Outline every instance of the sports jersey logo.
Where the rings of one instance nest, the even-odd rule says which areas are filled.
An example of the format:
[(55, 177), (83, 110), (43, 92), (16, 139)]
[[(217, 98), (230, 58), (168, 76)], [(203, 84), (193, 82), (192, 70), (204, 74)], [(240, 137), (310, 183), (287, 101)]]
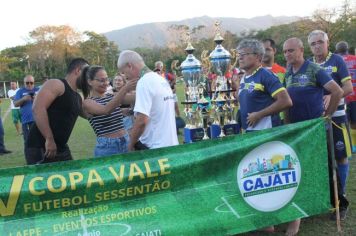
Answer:
[(335, 144), (337, 150), (340, 151), (344, 150), (345, 149), (345, 145), (344, 142), (340, 141), (336, 142), (336, 146)]
[(272, 141), (264, 144), (254, 149), (243, 158), (238, 167), (237, 174), (237, 183), (242, 196), (247, 203), (256, 210), (267, 212), (275, 211), (286, 205), (294, 196), (300, 183), (301, 173), (301, 169), (299, 161), (295, 152), (290, 146), (282, 142), (276, 141)]
[(332, 66), (331, 66), (324, 67), (325, 70), (329, 75), (332, 74), (333, 70), (333, 67)]
[(301, 86), (305, 86), (308, 82), (309, 84), (309, 79), (307, 75), (305, 74), (303, 74), (298, 77), (298, 81)]
[(248, 91), (249, 93), (253, 92), (255, 87), (255, 83), (252, 81), (248, 86)]

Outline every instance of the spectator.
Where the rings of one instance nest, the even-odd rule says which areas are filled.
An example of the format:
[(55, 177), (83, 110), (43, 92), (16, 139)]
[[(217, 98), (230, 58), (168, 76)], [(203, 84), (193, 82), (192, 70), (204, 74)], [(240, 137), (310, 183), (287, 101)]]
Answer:
[[(124, 117), (123, 120), (124, 126), (126, 131), (130, 134), (132, 129), (134, 120), (133, 111), (133, 105), (135, 97), (135, 91), (131, 91), (125, 96), (130, 96), (132, 101), (132, 103), (130, 104), (122, 104), (121, 107), (122, 112)], [(125, 85), (126, 84), (126, 80), (122, 74), (117, 74), (113, 81), (114, 93), (118, 93)]]
[(284, 78), (286, 70), (285, 68), (275, 63), (275, 55), (277, 52), (277, 50), (275, 42), (273, 39), (263, 39), (262, 42), (265, 49), (265, 52), (262, 59), (262, 66), (269, 70), (273, 73), (276, 74), (282, 84), (284, 82)]
[(162, 61), (156, 61), (155, 63), (155, 67), (154, 72), (155, 72), (163, 77), (165, 77), (164, 65)]
[(11, 100), (11, 106), (12, 120), (15, 126), (17, 133), (18, 136), (22, 134), (20, 125), (21, 121), (21, 116), (20, 109), (19, 107), (15, 107), (14, 102), (15, 97), (16, 93), (19, 89), (17, 87), (17, 83), (15, 82), (11, 82), (10, 85), (10, 90), (8, 90), (8, 96)]
[[(284, 83), (285, 74), (286, 70), (285, 68), (275, 63), (275, 55), (277, 51), (275, 43), (273, 39), (264, 39), (262, 41), (265, 51), (265, 52), (262, 59), (262, 66), (270, 71), (276, 75), (279, 79), (282, 84)], [(281, 111), (280, 116), (282, 124), (284, 123), (284, 113), (282, 112)]]
[[(2, 120), (0, 116), (0, 155), (2, 155), (12, 153), (12, 151), (6, 149), (4, 145), (4, 130)], [(0, 115), (1, 113), (1, 108), (0, 110)], [(0, 102), (1, 104), (1, 100)]]
[(179, 129), (184, 128), (186, 125), (185, 121), (181, 118), (180, 113), (178, 101), (178, 97), (176, 93), (176, 77), (174, 74), (166, 72), (168, 73), (165, 74), (165, 78), (169, 84), (172, 90), (174, 98), (175, 104), (174, 102), (175, 114), (176, 126), (177, 130), (177, 134), (179, 134)]
[(38, 87), (35, 87), (34, 83), (35, 81), (33, 76), (32, 75), (29, 75), (25, 76), (24, 81), (25, 86), (17, 91), (15, 96), (14, 103), (15, 107), (20, 107), (21, 116), (22, 128), (24, 143), (24, 150), (25, 158), (28, 164), (29, 159), (28, 148), (27, 150), (26, 144), (31, 126), (34, 124), (34, 118), (32, 112), (32, 108), (33, 102), (39, 89)]

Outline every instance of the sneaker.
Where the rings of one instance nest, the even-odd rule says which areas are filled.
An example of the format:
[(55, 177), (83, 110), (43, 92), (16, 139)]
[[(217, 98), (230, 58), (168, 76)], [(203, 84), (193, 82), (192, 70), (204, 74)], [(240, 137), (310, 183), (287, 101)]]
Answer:
[(12, 153), (12, 151), (4, 149), (5, 150), (0, 151), (0, 155), (2, 155)]
[(340, 220), (345, 220), (347, 215), (348, 210), (348, 206), (347, 208), (344, 208), (340, 209)]
[[(344, 221), (346, 218), (348, 210), (348, 206), (347, 208), (340, 208), (339, 210), (340, 220)], [(333, 212), (330, 218), (331, 220), (335, 221), (336, 219), (336, 212), (337, 211)]]

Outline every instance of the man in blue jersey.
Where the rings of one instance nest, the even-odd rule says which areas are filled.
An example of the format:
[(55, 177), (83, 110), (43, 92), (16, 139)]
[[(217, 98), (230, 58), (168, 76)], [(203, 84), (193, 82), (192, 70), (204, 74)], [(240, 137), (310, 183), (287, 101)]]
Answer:
[(31, 75), (27, 75), (24, 79), (24, 84), (25, 86), (19, 89), (16, 93), (14, 99), (14, 103), (15, 107), (20, 107), (21, 118), (22, 128), (24, 143), (24, 152), (26, 160), (28, 160), (28, 150), (26, 147), (25, 143), (27, 142), (29, 131), (31, 127), (34, 123), (34, 118), (32, 112), (32, 107), (34, 99), (39, 89), (38, 87), (35, 87), (34, 82), (35, 81), (33, 76)]
[(256, 40), (242, 40), (237, 48), (239, 55), (239, 64), (241, 69), (245, 70), (245, 73), (240, 82), (239, 95), (240, 109), (242, 128), (246, 131), (252, 131), (275, 127), (281, 124), (280, 118), (278, 113), (292, 105), (290, 97), (276, 75), (261, 66), (261, 63), (264, 52), (264, 48), (262, 43)]
[[(332, 115), (333, 127), (335, 157), (337, 162), (338, 174), (342, 188), (338, 190), (343, 194), (345, 194), (345, 189), (349, 166), (348, 159), (351, 155), (351, 147), (349, 134), (347, 128), (347, 123), (345, 99), (344, 98), (352, 93), (353, 89), (352, 87), (351, 78), (346, 65), (342, 57), (336, 54), (329, 52), (328, 48), (329, 44), (328, 37), (326, 33), (320, 30), (315, 30), (310, 33), (308, 37), (308, 42), (314, 56), (313, 56), (312, 60), (323, 68), (343, 90), (343, 96), (338, 105), (336, 112)], [(341, 209), (340, 214), (342, 218), (346, 217), (347, 208), (345, 209)], [(330, 97), (327, 95), (326, 100)]]
[[(241, 79), (238, 95), (240, 106), (240, 116), (242, 129), (249, 132), (270, 128), (281, 125), (279, 113), (280, 112), (292, 106), (292, 102), (288, 94), (276, 75), (271, 72), (267, 69), (262, 67), (262, 59), (265, 52), (264, 46), (260, 41), (252, 39), (247, 39), (240, 42), (237, 48), (239, 59), (239, 63), (240, 69), (244, 69), (245, 73)], [(263, 231), (270, 232), (274, 232), (274, 227), (272, 226), (263, 229)]]
[(348, 43), (344, 41), (341, 41), (336, 44), (335, 49), (336, 49), (336, 53), (342, 57), (346, 64), (350, 74), (353, 87), (353, 93), (350, 95), (346, 97), (347, 107), (348, 120), (350, 123), (350, 132), (352, 143), (352, 149), (353, 153), (356, 153), (356, 56), (348, 54), (349, 48)]
[[(339, 100), (342, 97), (343, 91), (321, 67), (313, 63), (304, 59), (304, 49), (302, 41), (297, 38), (290, 38), (284, 42), (283, 49), (285, 58), (289, 66), (288, 67), (285, 78), (285, 84), (294, 106), (286, 111), (285, 118), (286, 123), (292, 123), (317, 118), (322, 116), (331, 117), (338, 105)], [(287, 231), (287, 235), (296, 235), (299, 230), (300, 220), (297, 220), (290, 223)], [(323, 99), (324, 89), (330, 93), (330, 103), (327, 110), (324, 112)]]

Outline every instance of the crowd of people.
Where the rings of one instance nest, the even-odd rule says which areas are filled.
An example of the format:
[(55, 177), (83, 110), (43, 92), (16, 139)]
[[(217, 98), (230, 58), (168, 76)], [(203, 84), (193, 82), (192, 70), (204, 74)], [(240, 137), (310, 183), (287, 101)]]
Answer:
[[(97, 65), (91, 65), (83, 58), (73, 59), (69, 65), (64, 79), (51, 79), (46, 81), (40, 89), (34, 86), (34, 77), (29, 75), (24, 78), (24, 87), (16, 90), (16, 83), (11, 83), (10, 97), (13, 102), (11, 106), (13, 119), (18, 135), (22, 134), (24, 141), (24, 155), (28, 165), (71, 160), (72, 156), (67, 143), (78, 116), (87, 119), (96, 134), (95, 158), (133, 151), (178, 145), (177, 128), (185, 127), (184, 120), (180, 118), (175, 87), (175, 75), (164, 73), (162, 62), (158, 60), (153, 71), (146, 66), (142, 57), (134, 51), (126, 50), (120, 53), (117, 64), (118, 71), (109, 88), (109, 79), (104, 67)], [(332, 120), (333, 142), (337, 164), (339, 198), (341, 219), (345, 219), (349, 203), (345, 195), (345, 189), (349, 168), (348, 159), (351, 155), (351, 142), (356, 149), (356, 88), (352, 86), (356, 81), (356, 57), (347, 54), (348, 46), (346, 42), (339, 42), (336, 46), (336, 53), (330, 52), (328, 36), (324, 31), (316, 30), (309, 34), (308, 43), (313, 55), (311, 59), (304, 59), (304, 43), (298, 38), (289, 38), (283, 44), (283, 52), (287, 65), (287, 69), (275, 63), (276, 45), (272, 38), (261, 41), (253, 39), (242, 40), (237, 47), (239, 68), (231, 68), (232, 87), (236, 88), (239, 105), (239, 117), (240, 125), (245, 132), (252, 132), (286, 124), (322, 117)], [(300, 219), (289, 223), (286, 235), (297, 235), (300, 224)], [(0, 155), (8, 153), (3, 144), (3, 129), (0, 121)], [(275, 228), (271, 226), (263, 230), (271, 232)], [(328, 169), (332, 172), (330, 157)], [(208, 80), (213, 81), (215, 77), (211, 76)], [(332, 194), (332, 204), (336, 204)], [(20, 129), (19, 122), (23, 125)]]
[[(340, 216), (342, 220), (346, 218), (349, 204), (345, 194), (345, 189), (349, 166), (348, 159), (351, 155), (350, 137), (348, 130), (348, 119), (353, 123), (355, 118), (352, 113), (353, 99), (349, 101), (350, 118), (347, 117), (346, 110), (345, 98), (353, 93), (353, 88), (350, 73), (346, 64), (342, 57), (334, 53), (329, 52), (329, 41), (326, 33), (317, 29), (309, 34), (308, 43), (313, 54), (312, 58), (307, 61), (304, 57), (304, 44), (299, 38), (290, 38), (283, 43), (283, 53), (288, 66), (285, 72), (278, 66), (273, 63), (273, 43), (271, 39), (260, 42), (256, 40), (244, 40), (238, 45), (239, 61), (240, 68), (245, 71), (241, 79), (235, 81), (238, 92), (242, 128), (248, 132), (269, 128), (281, 125), (281, 116), (277, 115), (284, 110), (283, 123), (285, 124), (303, 121), (321, 117), (332, 120), (332, 127), (327, 128), (333, 130), (333, 140), (334, 152), (337, 164), (338, 188), (338, 193)], [(299, 232), (300, 221), (299, 219), (290, 223), (287, 229), (287, 235), (295, 235)], [(331, 197), (332, 204), (336, 207), (333, 191), (331, 152), (329, 154), (329, 169)], [(356, 63), (356, 58), (352, 57), (353, 62), (349, 64), (349, 68), (354, 74)], [(274, 231), (273, 226), (264, 229), (268, 231)], [(336, 215), (332, 215), (333, 220)]]

